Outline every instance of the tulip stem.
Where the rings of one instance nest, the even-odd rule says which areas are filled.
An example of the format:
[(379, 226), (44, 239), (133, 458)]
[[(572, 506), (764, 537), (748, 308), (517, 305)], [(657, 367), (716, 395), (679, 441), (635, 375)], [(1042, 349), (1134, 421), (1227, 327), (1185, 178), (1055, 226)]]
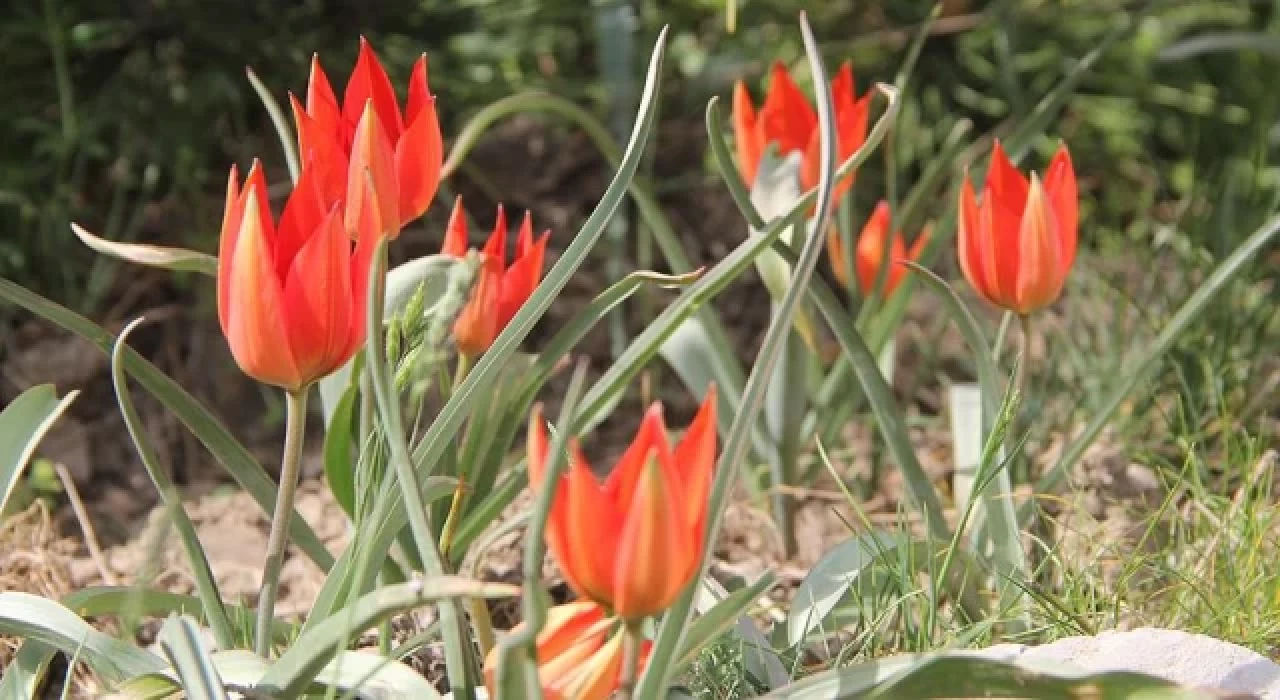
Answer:
[(630, 700), (634, 693), (638, 676), (640, 655), (643, 644), (643, 625), (638, 622), (626, 622), (623, 631), (622, 666), (619, 685), (619, 697), (623, 700)]
[(272, 623), (281, 570), (288, 539), (288, 533), (300, 472), (302, 449), (305, 432), (307, 402), (310, 386), (286, 393), (286, 418), (285, 439), (280, 472), (280, 482), (269, 535), (261, 589), (258, 602), (255, 641), (255, 653), (265, 659), (270, 653)]
[[(1016, 398), (1013, 426), (1021, 426), (1020, 422), (1016, 420), (1018, 414), (1023, 413), (1020, 409), (1025, 403), (1025, 395), (1028, 379), (1028, 370), (1032, 328), (1031, 318), (1029, 314), (1019, 315), (1020, 332), (1015, 360), (1016, 364), (1013, 380), (1013, 388)], [(1011, 479), (1016, 483), (1019, 478), (1029, 477), (1031, 468), (1021, 459), (1016, 459), (1011, 464)]]

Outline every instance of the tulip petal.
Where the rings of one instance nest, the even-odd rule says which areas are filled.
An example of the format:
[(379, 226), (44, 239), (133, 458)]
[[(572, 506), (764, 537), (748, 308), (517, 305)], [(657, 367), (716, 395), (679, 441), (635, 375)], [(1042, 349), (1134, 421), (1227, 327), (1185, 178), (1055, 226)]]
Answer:
[(317, 231), (336, 203), (325, 203), (321, 190), (319, 166), (313, 161), (305, 162), (299, 178), (287, 200), (277, 229), (273, 255), (279, 279), (285, 279), (298, 252)]
[(241, 203), (238, 169), (233, 163), (229, 174), (219, 241), (217, 288), (217, 303), (220, 326), (224, 331), (228, 328), (229, 298), (231, 267), (230, 263), (235, 249), (243, 214)]
[[(349, 358), (364, 344), (366, 333), (366, 320), (369, 279), (374, 254), (382, 237), (382, 227), (376, 207), (368, 206), (357, 214), (357, 227), (354, 253), (350, 259), (352, 298), (351, 328), (348, 337), (348, 345), (343, 354)], [(372, 202), (374, 198), (370, 178), (366, 177), (365, 182), (366, 193), (361, 197), (363, 202)]]
[(616, 553), (614, 543), (618, 534), (617, 526), (618, 512), (606, 498), (598, 481), (575, 443), (571, 448), (572, 459), (568, 471), (568, 494), (564, 538), (568, 550), (560, 561), (563, 570), (572, 572), (572, 581), (576, 580), (581, 595), (606, 604), (614, 604), (616, 593), (611, 585), (612, 573), (611, 566)]
[(500, 330), (505, 328), (536, 289), (541, 279), (544, 255), (550, 232), (545, 232), (526, 253), (518, 258), (504, 274), (501, 294), (498, 308), (499, 318), (498, 325)]
[(459, 314), (454, 324), (455, 341), (460, 352), (470, 356), (478, 356), (488, 349), (498, 332), (497, 323), (498, 317), (497, 308), (502, 282), (501, 260), (487, 253), (483, 258), (475, 281), (472, 287), (470, 299)]
[(826, 242), (828, 258), (832, 272), (841, 286), (848, 289), (849, 283), (849, 277), (845, 258), (844, 247), (839, 228), (833, 221), (827, 228)]
[(371, 102), (386, 133), (392, 142), (397, 141), (404, 130), (404, 126), (394, 89), (386, 72), (368, 41), (361, 36), (358, 57), (345, 91), (343, 102), (343, 115), (348, 122), (355, 124), (361, 119), (367, 102)]
[(711, 384), (705, 395), (697, 413), (679, 442), (673, 450), (673, 460), (681, 479), (680, 490), (685, 507), (685, 521), (700, 540), (707, 510), (716, 459), (717, 433), (717, 393), (715, 384)]
[(998, 139), (994, 146), (981, 205), (984, 232), (991, 243), (984, 247), (987, 280), (997, 291), (998, 297), (1008, 302), (1016, 298), (1019, 260), (1019, 235), (1028, 193), (1028, 180), (1012, 165)]
[(1033, 174), (1026, 206), (1019, 233), (1019, 247), (1021, 254), (1017, 271), (1017, 283), (1014, 310), (1023, 315), (1053, 302), (1061, 292), (1063, 279), (1059, 262), (1060, 249), (1058, 241), (1057, 226), (1049, 201), (1038, 179)]
[[(568, 479), (562, 477), (552, 486), (556, 491), (547, 523), (545, 534), (546, 543), (556, 561), (561, 563), (561, 570), (571, 588), (581, 593), (588, 589), (577, 577), (576, 573), (567, 566), (570, 550), (566, 535), (571, 525), (568, 520), (569, 487)], [(545, 471), (549, 448), (541, 405), (537, 404), (530, 418), (527, 435), (527, 456), (530, 488), (537, 492), (548, 486), (545, 482)]]
[(246, 186), (244, 212), (237, 242), (230, 261), (231, 269), (228, 294), (228, 321), (224, 332), (237, 363), (246, 374), (259, 381), (289, 389), (298, 389), (302, 383), (302, 378), (291, 350), (287, 333), (288, 319), (284, 308), (282, 288), (271, 260), (271, 245), (268, 232), (263, 226), (260, 198)]
[[(308, 83), (306, 108), (305, 112), (317, 124), (319, 132), (337, 136), (344, 141), (349, 137), (351, 128), (345, 124), (337, 99), (330, 82), (320, 63), (318, 54), (313, 54)], [(299, 139), (299, 151), (304, 154), (307, 150), (308, 144), (300, 128)]]
[(514, 258), (517, 260), (525, 256), (533, 247), (533, 232), (532, 213), (526, 210), (525, 216), (523, 218), (517, 236)]
[[(859, 285), (863, 294), (868, 296), (872, 293), (881, 264), (884, 259), (887, 239), (892, 216), (888, 201), (880, 200), (858, 236), (857, 245), (855, 249), (855, 262)], [(885, 281), (884, 297), (887, 298), (893, 293), (894, 281), (891, 269)], [(894, 239), (899, 249), (903, 246), (896, 235)], [(889, 264), (893, 264), (893, 256), (891, 252)]]
[[(357, 202), (369, 192), (364, 186), (365, 177), (372, 178), (372, 193), (375, 199), (383, 234), (393, 238), (399, 233), (399, 220), (398, 187), (396, 177), (394, 152), (380, 118), (371, 100), (366, 105), (357, 125), (347, 177), (347, 212), (345, 224), (349, 233), (354, 237), (360, 223), (352, 214), (352, 202)], [(363, 202), (355, 208), (366, 206)]]
[(415, 64), (409, 87), (409, 113), (404, 131), (395, 146), (395, 164), (399, 188), (399, 223), (401, 227), (418, 218), (426, 211), (435, 196), (439, 183), (443, 159), (443, 141), (433, 97), (427, 92), (425, 56)]
[(668, 606), (686, 580), (683, 575), (690, 557), (691, 539), (688, 527), (676, 504), (681, 503), (680, 494), (666, 474), (661, 460), (655, 452), (647, 458), (634, 494), (617, 548), (613, 574), (613, 609), (623, 619), (634, 620), (655, 614)]
[(486, 242), (483, 252), (487, 255), (494, 258), (498, 261), (500, 274), (505, 271), (506, 249), (506, 242), (508, 233), (507, 220), (503, 204), (498, 204), (494, 228)]
[(980, 211), (968, 173), (966, 171), (959, 199), (959, 215), (957, 221), (957, 255), (962, 273), (979, 295), (991, 302), (995, 303), (991, 287), (987, 279), (983, 248), (988, 245), (987, 234), (981, 227)]
[(447, 223), (441, 254), (457, 258), (462, 258), (466, 255), (469, 245), (466, 216), (461, 195), (457, 195), (455, 199), (455, 203)]
[(580, 666), (577, 672), (564, 689), (564, 697), (576, 700), (608, 700), (619, 686), (623, 660), (622, 656), (623, 636), (624, 632), (620, 631), (591, 657), (585, 665)]
[(606, 480), (605, 489), (611, 501), (620, 509), (625, 509), (633, 500), (635, 488), (651, 455), (660, 449), (664, 451), (669, 450), (662, 406), (655, 402), (646, 412), (632, 441), (619, 459)]
[(755, 108), (748, 90), (742, 81), (737, 81), (734, 89), (732, 109), (732, 120), (739, 171), (745, 184), (749, 187), (754, 183), (760, 158), (763, 152), (764, 145), (761, 139), (762, 132), (757, 128), (757, 117)]
[(765, 143), (778, 143), (780, 156), (794, 151), (804, 152), (817, 128), (817, 116), (808, 99), (796, 84), (783, 63), (777, 60), (772, 66), (770, 87), (758, 116), (765, 136)]
[(289, 345), (292, 349), (301, 375), (306, 380), (316, 379), (329, 374), (349, 359), (345, 354), (351, 329), (353, 291), (351, 276), (351, 243), (341, 223), (337, 207), (316, 227), (296, 254), (284, 283), (284, 300), (288, 318)]
[(1055, 216), (1060, 247), (1058, 260), (1061, 267), (1060, 274), (1065, 278), (1073, 264), (1077, 250), (1078, 228), (1078, 194), (1076, 178), (1071, 158), (1065, 144), (1062, 144), (1054, 156), (1046, 173), (1044, 187)]
[(291, 94), (290, 99), (299, 141), (299, 156), (302, 163), (319, 172), (320, 185), (326, 207), (345, 201), (347, 185), (347, 166), (349, 145), (340, 141), (343, 137), (340, 125), (326, 129), (322, 122), (305, 112), (296, 97)]

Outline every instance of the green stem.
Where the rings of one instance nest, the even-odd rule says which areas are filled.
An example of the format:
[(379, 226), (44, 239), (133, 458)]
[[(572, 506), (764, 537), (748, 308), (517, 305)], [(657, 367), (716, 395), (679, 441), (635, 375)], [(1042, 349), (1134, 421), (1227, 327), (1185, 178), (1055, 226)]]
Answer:
[(267, 548), (267, 554), (258, 604), (255, 639), (255, 652), (265, 659), (270, 652), (272, 623), (274, 619), (274, 609), (288, 536), (289, 521), (293, 510), (301, 463), (302, 448), (305, 432), (307, 400), (310, 386), (286, 393), (286, 419), (285, 440), (280, 473), (280, 481)]
[[(1025, 399), (1028, 377), (1029, 354), (1031, 341), (1032, 326), (1030, 314), (1019, 315), (1020, 335), (1017, 348), (1017, 363), (1012, 381), (1017, 403), (1015, 406), (1013, 424), (1020, 431), (1024, 426), (1017, 419), (1018, 415), (1025, 413), (1020, 409), (1026, 405)], [(1020, 478), (1024, 482), (1029, 481), (1030, 475), (1030, 466), (1019, 456), (1010, 465), (1019, 470), (1012, 475), (1015, 480)]]
[(622, 667), (617, 697), (623, 700), (630, 700), (633, 696), (638, 678), (640, 654), (643, 647), (643, 626), (638, 623), (626, 623), (622, 631), (624, 635), (622, 652), (623, 656)]

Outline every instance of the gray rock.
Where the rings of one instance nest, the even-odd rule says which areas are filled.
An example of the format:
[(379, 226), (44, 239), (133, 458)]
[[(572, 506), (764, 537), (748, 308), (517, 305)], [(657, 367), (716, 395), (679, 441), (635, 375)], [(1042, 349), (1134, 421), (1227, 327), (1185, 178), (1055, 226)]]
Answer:
[(1120, 670), (1142, 672), (1188, 686), (1252, 695), (1265, 700), (1280, 700), (1280, 665), (1249, 649), (1207, 636), (1168, 629), (1141, 628), (1128, 631), (1105, 632), (1095, 637), (1070, 637), (1042, 646), (1030, 647), (1013, 644), (1000, 644), (982, 651), (984, 655), (1001, 660), (1042, 661), (1070, 664), (1085, 670), (1098, 672)]

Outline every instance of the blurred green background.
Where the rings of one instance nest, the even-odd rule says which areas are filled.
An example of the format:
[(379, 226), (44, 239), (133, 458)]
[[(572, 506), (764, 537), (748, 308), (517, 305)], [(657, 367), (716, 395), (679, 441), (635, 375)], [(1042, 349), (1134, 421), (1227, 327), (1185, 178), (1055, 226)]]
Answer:
[[(733, 80), (746, 77), (758, 96), (766, 66), (776, 58), (796, 63), (802, 54), (794, 16), (807, 8), (830, 61), (853, 60), (861, 91), (873, 80), (892, 81), (908, 42), (935, 4), (924, 0), (737, 0), (734, 33), (727, 29), (727, 0), (423, 0), (266, 2), (251, 0), (16, 0), (0, 19), (0, 125), (0, 274), (98, 318), (120, 294), (120, 264), (95, 258), (72, 238), (67, 222), (76, 220), (110, 239), (156, 242), (212, 250), (227, 166), (261, 154), (280, 172), (282, 161), (267, 117), (243, 75), (252, 66), (277, 96), (304, 89), (309, 57), (318, 51), (336, 83), (344, 79), (362, 32), (373, 42), (399, 84), (416, 54), (427, 51), (448, 140), (484, 104), (521, 90), (546, 89), (585, 104), (620, 131), (627, 128), (643, 63), (659, 27), (668, 22), (673, 30), (662, 120), (691, 137), (657, 140), (650, 175), (660, 195), (694, 181), (709, 183), (704, 196), (726, 203), (698, 139), (707, 97), (729, 94)], [(904, 189), (957, 118), (971, 118), (980, 133), (1018, 119), (1112, 29), (1127, 22), (1129, 29), (1085, 79), (1030, 160), (1038, 166), (1060, 136), (1068, 140), (1082, 177), (1086, 245), (1119, 253), (1141, 246), (1171, 248), (1183, 260), (1212, 263), (1276, 208), (1277, 177), (1271, 165), (1277, 134), (1280, 1), (1190, 0), (1147, 2), (1112, 0), (946, 0), (912, 80), (895, 144), (897, 189)], [(535, 176), (536, 164), (490, 151), (478, 154), (453, 184), (460, 190), (495, 173)], [(873, 201), (887, 187), (879, 159), (867, 168), (859, 196)], [(488, 181), (490, 198), (522, 197)], [(554, 139), (561, 128), (548, 120), (537, 127)], [(739, 237), (738, 227), (704, 236)], [(606, 169), (588, 157), (582, 168)]]

